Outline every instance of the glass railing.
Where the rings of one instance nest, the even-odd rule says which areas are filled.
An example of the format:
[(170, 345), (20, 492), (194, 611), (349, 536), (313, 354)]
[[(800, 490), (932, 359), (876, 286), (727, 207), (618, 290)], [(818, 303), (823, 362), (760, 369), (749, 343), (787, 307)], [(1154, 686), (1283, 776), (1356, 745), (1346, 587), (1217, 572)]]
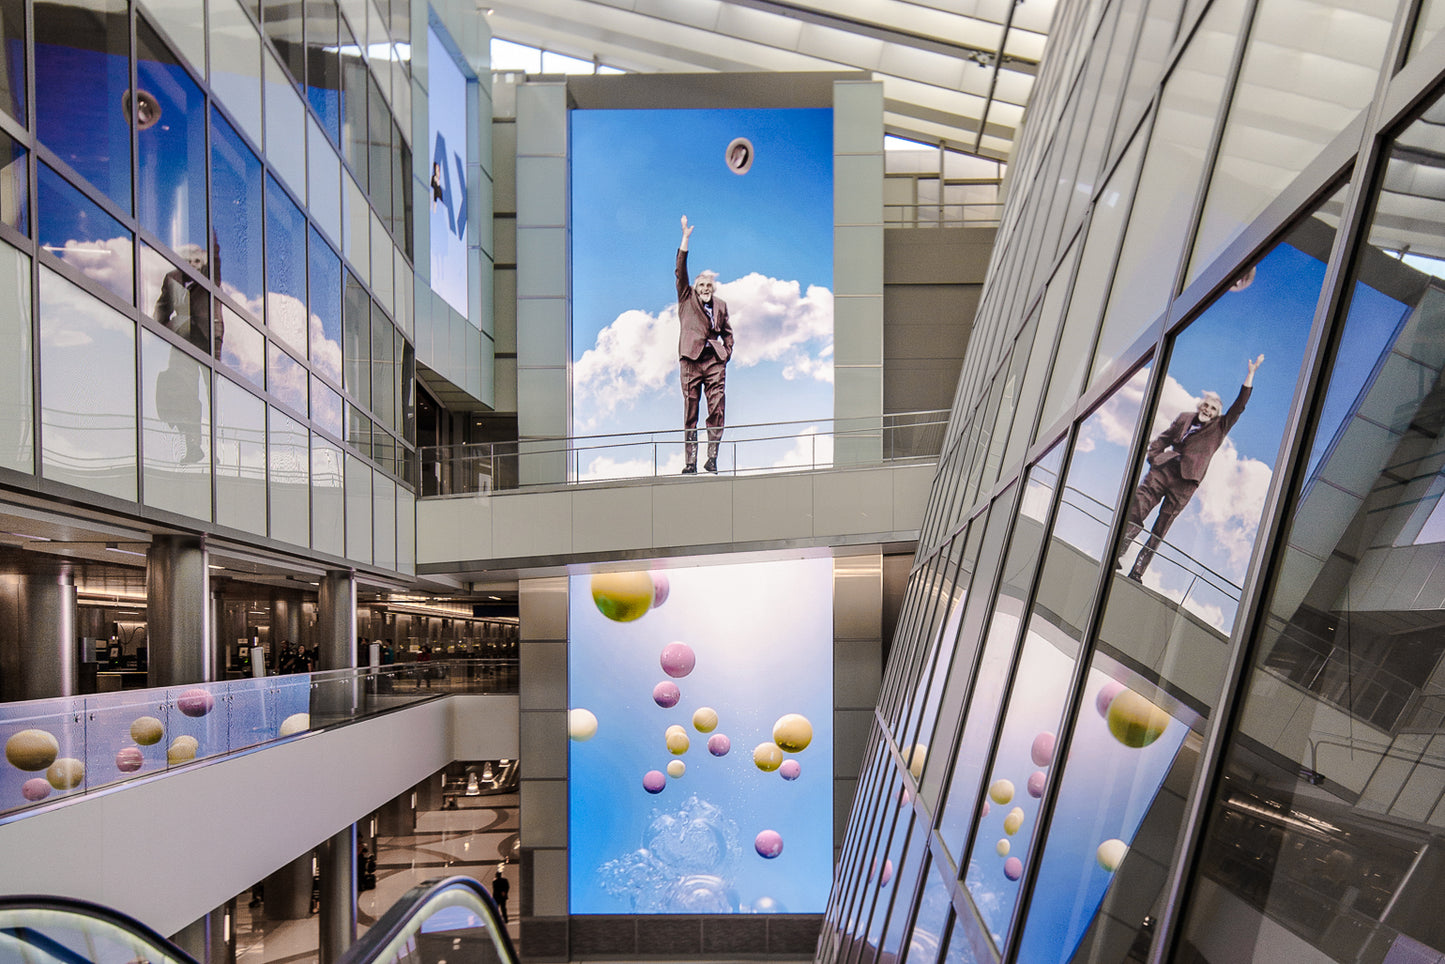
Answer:
[[(676, 476), (684, 466), (685, 431), (678, 429), (608, 435), (578, 436), (566, 439), (431, 446), (420, 449), (422, 497), (471, 494), (518, 488), (522, 460), (565, 467), (566, 481), (572, 484)], [(937, 460), (950, 412), (937, 410), (848, 419), (823, 419), (727, 426), (717, 459), (719, 475), (744, 475), (824, 469), (844, 464), (853, 467), (912, 460)], [(706, 457), (706, 430), (698, 430), (699, 461)]]
[(997, 227), (1000, 223), (1003, 207), (1003, 202), (968, 202), (964, 203), (916, 203), (884, 205), (884, 226), (891, 228), (938, 228)]
[(451, 693), (516, 693), (518, 685), (517, 660), (446, 660), (266, 677), (0, 704), (0, 741), (4, 742), (5, 760), (0, 766), (0, 822), (61, 800), (355, 720)]
[(196, 964), (194, 959), (162, 936), (126, 915), (92, 903), (67, 898), (23, 897), (0, 897), (0, 961), (42, 964), (69, 964), (73, 962), (117, 962), (155, 964)]
[(514, 964), (518, 959), (492, 898), (481, 884), (469, 877), (451, 877), (425, 881), (404, 894), (355, 944), (338, 959), (337, 964), (406, 964), (423, 961), (464, 961), (470, 964)]

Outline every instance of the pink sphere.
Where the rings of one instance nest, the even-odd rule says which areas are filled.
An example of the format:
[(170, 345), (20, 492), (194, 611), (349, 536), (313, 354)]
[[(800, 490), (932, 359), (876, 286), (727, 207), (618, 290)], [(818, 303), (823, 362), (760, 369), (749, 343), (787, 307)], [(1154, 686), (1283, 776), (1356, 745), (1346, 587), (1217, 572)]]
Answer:
[(894, 871), (894, 866), (891, 859), (885, 859), (880, 877), (880, 886), (887, 886), (891, 881)]
[(24, 782), (21, 791), (25, 800), (32, 802), (37, 802), (44, 799), (50, 794), (52, 787), (46, 779), (37, 777)]
[(1054, 733), (1040, 732), (1035, 738), (1032, 744), (1030, 753), (1032, 761), (1037, 767), (1046, 767), (1052, 762), (1056, 739)]
[(1022, 875), (1023, 868), (1020, 859), (1016, 857), (1009, 857), (1004, 861), (1003, 871), (1006, 878), (1011, 881), (1017, 881)]
[(142, 768), (144, 762), (142, 752), (137, 746), (127, 746), (118, 751), (115, 758), (115, 763), (118, 770), (125, 773), (132, 773)]
[(208, 714), (214, 707), (215, 701), (213, 695), (207, 690), (196, 688), (185, 691), (177, 700), (177, 708), (185, 715), (189, 717), (202, 717)]
[(651, 608), (655, 609), (665, 603), (670, 594), (670, 580), (666, 573), (653, 571), (650, 575), (654, 585), (654, 597)]
[(798, 761), (794, 759), (786, 759), (780, 766), (778, 771), (781, 777), (786, 780), (791, 781), (798, 779), (801, 773), (801, 767)]
[(675, 683), (665, 680), (657, 684), (652, 692), (652, 696), (656, 704), (663, 708), (672, 708), (680, 701), (680, 690)]
[(1041, 798), (1046, 782), (1046, 774), (1042, 771), (1036, 771), (1028, 777), (1026, 786), (1028, 794), (1035, 799)]
[(718, 758), (727, 755), (730, 750), (730, 738), (724, 734), (718, 733), (710, 736), (707, 742), (707, 747), (710, 753)]
[(1101, 717), (1107, 718), (1109, 707), (1116, 696), (1126, 688), (1123, 684), (1116, 681), (1109, 681), (1098, 692), (1095, 703), (1097, 711)]
[(696, 662), (695, 652), (688, 646), (681, 642), (674, 642), (667, 645), (662, 651), (660, 658), (661, 667), (666, 674), (673, 678), (682, 678), (688, 676), (694, 669)]
[(775, 858), (783, 851), (783, 839), (779, 833), (770, 829), (765, 829), (756, 836), (754, 844), (758, 854), (767, 860)]
[(664, 788), (666, 784), (666, 777), (661, 771), (655, 770), (651, 770), (646, 773), (643, 778), (643, 787), (649, 794), (656, 794), (661, 792)]
[(986, 818), (989, 814), (991, 809), (989, 801), (985, 800), (983, 804), (981, 815), (982, 818)]

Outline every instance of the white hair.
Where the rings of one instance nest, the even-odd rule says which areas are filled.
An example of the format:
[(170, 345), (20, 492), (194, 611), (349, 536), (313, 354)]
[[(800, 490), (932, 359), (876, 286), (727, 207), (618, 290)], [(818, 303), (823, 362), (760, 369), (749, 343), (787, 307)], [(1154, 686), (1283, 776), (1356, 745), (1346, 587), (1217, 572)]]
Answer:
[(1205, 401), (1212, 401), (1216, 407), (1222, 409), (1222, 399), (1216, 392), (1210, 391), (1204, 391), (1201, 396), (1201, 404)]
[(711, 281), (715, 283), (718, 276), (717, 273), (711, 270), (703, 270), (698, 273), (693, 284), (704, 281)]

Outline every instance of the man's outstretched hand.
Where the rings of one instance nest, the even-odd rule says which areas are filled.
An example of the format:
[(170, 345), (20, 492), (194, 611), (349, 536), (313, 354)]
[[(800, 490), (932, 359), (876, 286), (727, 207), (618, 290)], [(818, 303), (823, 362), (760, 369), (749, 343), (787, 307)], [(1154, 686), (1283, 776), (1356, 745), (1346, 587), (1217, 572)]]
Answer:
[(1247, 360), (1248, 368), (1248, 373), (1243, 385), (1251, 387), (1255, 373), (1262, 364), (1265, 356), (1261, 353), (1257, 358), (1251, 361)]
[(680, 246), (680, 250), (687, 250), (688, 244), (688, 240), (695, 226), (689, 224), (687, 216), (683, 215), (681, 218), (682, 236), (682, 240)]

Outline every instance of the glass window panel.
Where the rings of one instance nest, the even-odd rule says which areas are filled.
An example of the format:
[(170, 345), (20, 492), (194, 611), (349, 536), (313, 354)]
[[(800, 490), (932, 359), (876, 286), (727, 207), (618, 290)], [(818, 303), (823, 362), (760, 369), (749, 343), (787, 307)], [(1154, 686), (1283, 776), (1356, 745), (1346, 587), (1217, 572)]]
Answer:
[[(142, 244), (140, 254), (141, 288), (141, 303), (156, 322), (179, 334), (204, 352), (211, 352), (211, 295), (200, 278), (175, 264), (147, 245)], [(203, 274), (206, 266), (205, 252), (203, 248), (193, 246), (191, 266)]]
[(39, 240), (42, 248), (127, 303), (134, 301), (133, 235), (97, 204), (78, 190), (47, 165), (39, 164), (38, 171)]
[(306, 28), (306, 96), (328, 137), (339, 146), (341, 133), (341, 65), (339, 47), (339, 19), (335, 0), (308, 0), (305, 6)]
[(0, 0), (0, 108), (22, 124), (26, 124), (25, 79), (25, 6), (23, 0)]
[(126, 0), (43, 0), (34, 5), (37, 134), (42, 142), (125, 211), (131, 211), (130, 125), (127, 117), (130, 101), (129, 27)]
[(341, 557), (345, 553), (345, 520), (344, 469), (343, 452), (339, 447), (314, 434), (311, 438), (311, 513), (314, 531), (313, 549)]
[(1142, 153), (1142, 137), (1136, 137), (1111, 176), (1094, 207), (1059, 342), (1054, 358), (1040, 421), (1040, 429), (1047, 429), (1078, 398), (1111, 274), (1118, 242), (1133, 193), (1134, 179)]
[(909, 929), (909, 917), (913, 907), (912, 899), (918, 884), (920, 869), (927, 861), (927, 849), (928, 829), (926, 820), (915, 818), (900, 860), (896, 863), (893, 888), (895, 892), (882, 935), (879, 958), (885, 961), (898, 961), (905, 937)]
[(372, 469), (361, 459), (349, 453), (346, 457), (345, 479), (346, 487), (346, 556), (355, 561), (369, 564), (372, 560)]
[(267, 494), (266, 489), (266, 406), (263, 401), (228, 379), (217, 378), (215, 388), (215, 522), (261, 535), (266, 535)]
[(255, 387), (265, 389), (266, 340), (264, 334), (238, 314), (221, 305), (217, 316), (218, 320), (214, 353), (216, 358), (232, 368)]
[(0, 243), (0, 336), (9, 349), (0, 355), (0, 466), (28, 473), (34, 472), (33, 376), (32, 365), (33, 360), (31, 263), (28, 257), (6, 244)]
[(390, 321), (373, 301), (371, 315), (372, 411), (380, 422), (390, 428), (395, 428), (395, 383), (396, 375), (393, 356), (393, 328)]
[(301, 211), (275, 180), (268, 175), (266, 179), (267, 254), (266, 265), (267, 290), (266, 307), (266, 324), (275, 336), (301, 354), (305, 354), (308, 322), (306, 309), (307, 259), (307, 222)]
[(940, 959), (952, 911), (949, 883), (934, 867), (926, 867), (924, 871), (924, 883), (908, 946), (900, 960), (902, 964), (932, 964)]
[(368, 457), (372, 455), (373, 426), (371, 421), (357, 405), (347, 405), (347, 418), (346, 441), (352, 445), (358, 452)]
[(41, 364), (42, 466), (44, 477), (132, 501), (137, 498), (135, 323), (47, 268), (40, 275), (40, 360)]
[[(1370, 101), (1389, 39), (1397, 4), (1383, 4), (1347, 9), (1317, 0), (1265, 0), (1256, 11), (1198, 231), (1186, 285), (1266, 207)], [(1300, 30), (1300, 23), (1316, 24), (1318, 29)]]
[(373, 213), (370, 217), (371, 239), (371, 271), (369, 279), (373, 295), (387, 313), (391, 314), (394, 297), (393, 284), (394, 245), (383, 221)]
[(144, 502), (148, 505), (208, 521), (211, 516), (211, 464), (210, 369), (154, 333), (143, 330), (141, 338), (142, 361), (142, 435)]
[(342, 397), (313, 374), (310, 378), (311, 402), (311, 416), (317, 425), (339, 438), (343, 437), (344, 426)]
[(1156, 116), (1098, 344), (1090, 372), (1090, 382), (1108, 368), (1148, 324), (1164, 311), (1174, 291), (1175, 277), (1220, 106), (1223, 100), (1246, 5), (1245, 0), (1222, 0), (1213, 5), (1189, 47), (1169, 78)]
[(912, 895), (903, 893), (898, 873), (902, 866), (914, 814), (911, 807), (905, 804), (906, 796), (900, 794), (893, 804), (895, 814), (891, 834), (884, 838), (888, 841), (886, 850), (875, 855), (868, 869), (864, 892), (863, 912), (866, 917), (866, 928), (861, 926), (857, 931), (863, 938), (860, 960), (876, 961), (882, 950), (882, 938), (891, 903), (896, 896), (905, 901)]
[(344, 295), (343, 324), (343, 352), (344, 386), (361, 405), (370, 407), (370, 385), (371, 303), (364, 287), (347, 271)]
[(398, 331), (395, 336), (396, 356), (398, 361), (397, 414), (403, 439), (409, 444), (416, 445), (415, 393), (415, 353), (411, 346), (405, 342)]
[(1440, 0), (1422, 0), (1420, 8), (1409, 46), (1409, 56), (1413, 57), (1436, 36), (1445, 25), (1445, 3)]
[(266, 201), (261, 162), (218, 111), (212, 110), (212, 173), (213, 264), (222, 288), (258, 318), (263, 317), (264, 276), (263, 272), (262, 213)]
[(1229, 912), (1232, 961), (1279, 960), (1278, 952), (1262, 939), (1266, 928), (1291, 935), (1297, 959), (1427, 961), (1445, 954), (1437, 891), (1443, 870), (1436, 849), (1445, 808), (1440, 749), (1445, 740), (1440, 637), (1442, 532), (1428, 521), (1437, 516), (1445, 461), (1441, 372), (1445, 370), (1445, 247), (1440, 243), (1439, 126), (1445, 113), (1437, 102), (1390, 145), (1375, 208), (1346, 289), (1346, 315), (1326, 371), (1328, 386), (1282, 531), (1284, 545), (1242, 692), (1247, 694), (1227, 751), (1193, 888), (1200, 896), (1183, 923), (1184, 942), (1204, 956), (1218, 956), (1220, 915)]
[(309, 198), (309, 212), (313, 220), (332, 238), (340, 239), (342, 235), (341, 167), (337, 155), (314, 120), (307, 118)]
[(399, 244), (403, 246), (409, 257), (412, 250), (412, 198), (411, 169), (412, 157), (411, 150), (402, 137), (402, 128), (394, 126), (392, 133), (392, 192), (391, 215), (387, 228)]
[(164, 31), (192, 67), (203, 74), (206, 61), (204, 17), (198, 16), (194, 0), (142, 0), (141, 6)]
[(308, 545), (310, 532), (310, 467), (309, 434), (305, 426), (273, 408), (268, 408), (270, 530), (273, 538), (299, 545)]
[(306, 50), (303, 44), (303, 5), (295, 0), (261, 0), (263, 30), (280, 55), (282, 63), (298, 85), (305, 82)]
[(261, 70), (261, 39), (256, 28), (236, 0), (210, 0), (209, 7), (211, 64), (211, 90), (256, 145), (262, 143)]
[(396, 482), (376, 472), (373, 477), (374, 537), (374, 564), (387, 569), (396, 569)]
[(369, 73), (361, 50), (344, 25), (341, 29), (341, 67), (342, 89), (341, 112), (343, 156), (362, 185), (367, 183), (368, 140), (367, 125), (368, 112), (367, 101)]
[[(1053, 498), (1064, 447), (1057, 443), (1030, 471), (1021, 498), (1007, 555), (1003, 566), (1001, 584), (990, 615), (975, 670), (968, 677), (972, 686), (939, 827), (940, 839), (951, 854), (961, 855), (968, 843), (997, 718), (1002, 707), (1009, 671), (1015, 656), (1024, 611), (1043, 541), (1043, 527)], [(974, 640), (960, 636), (960, 644), (973, 647)], [(984, 799), (982, 816), (987, 817), (990, 805)]]
[(8, 225), (25, 234), (29, 233), (28, 202), (29, 196), (27, 166), (27, 152), (17, 141), (0, 131), (0, 222)]
[(364, 281), (369, 277), (370, 255), (370, 226), (371, 212), (364, 195), (353, 178), (347, 177), (342, 180), (345, 192), (343, 200), (343, 255)]
[(377, 210), (389, 218), (392, 198), (391, 181), (392, 123), (390, 111), (374, 78), (369, 80), (367, 142), (369, 155), (368, 166), (368, 193)]
[(339, 6), (345, 17), (343, 25), (348, 22), (363, 46), (365, 45), (366, 17), (366, 10), (367, 0), (339, 0)]
[(142, 19), (137, 21), (137, 82), (142, 93), (137, 124), (137, 148), (139, 163), (138, 221), (184, 258), (199, 256), (204, 262), (206, 245), (206, 207), (205, 176), (206, 156), (205, 107), (201, 90), (177, 58)]
[(266, 55), (264, 59), (266, 108), (265, 117), (266, 136), (265, 149), (267, 159), (286, 184), (301, 198), (305, 195), (307, 169), (305, 151), (306, 112), (301, 99), (281, 68), (272, 57)]
[(338, 383), (342, 383), (342, 270), (340, 258), (313, 228), (310, 232), (310, 266), (309, 289), (310, 294), (309, 355), (313, 368)]
[(304, 367), (276, 344), (270, 343), (267, 347), (267, 385), (272, 394), (279, 400), (302, 414), (307, 414), (307, 373)]
[(415, 575), (415, 495), (401, 487), (397, 488), (397, 570), (407, 574)]
[[(1131, 58), (1132, 63), (1119, 114), (1119, 123), (1115, 127), (1116, 136), (1123, 136), (1132, 130), (1158, 81), (1176, 34), (1185, 0), (1154, 0), (1146, 8), (1138, 39)], [(1122, 147), (1115, 143), (1109, 153), (1116, 154)]]

